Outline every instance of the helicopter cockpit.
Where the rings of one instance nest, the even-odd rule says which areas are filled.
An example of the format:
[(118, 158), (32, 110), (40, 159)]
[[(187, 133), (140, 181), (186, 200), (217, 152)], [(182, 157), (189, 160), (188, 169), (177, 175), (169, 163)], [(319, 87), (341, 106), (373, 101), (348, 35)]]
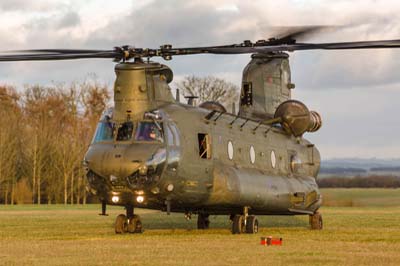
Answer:
[(164, 142), (163, 137), (162, 128), (160, 124), (156, 121), (142, 121), (138, 123), (138, 125), (135, 136), (135, 140), (138, 141), (151, 141)]
[(136, 122), (132, 121), (126, 121), (121, 123), (117, 123), (112, 120), (112, 108), (109, 108), (99, 121), (92, 143), (117, 141), (117, 142), (124, 141), (131, 141), (134, 135), (134, 141), (140, 142), (142, 141), (149, 142), (153, 142), (164, 143), (164, 137), (162, 125), (162, 122), (160, 122), (155, 119), (147, 119), (140, 121)]

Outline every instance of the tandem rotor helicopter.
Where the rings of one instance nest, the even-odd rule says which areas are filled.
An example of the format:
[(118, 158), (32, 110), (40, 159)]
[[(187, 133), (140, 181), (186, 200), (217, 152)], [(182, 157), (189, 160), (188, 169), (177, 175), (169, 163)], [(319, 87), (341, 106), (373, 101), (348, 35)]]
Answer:
[[(291, 98), (291, 90), (295, 87), (292, 82), (287, 52), (303, 50), (336, 50), (382, 48), (400, 48), (400, 40), (390, 40), (328, 43), (298, 43), (295, 38), (308, 30), (302, 30), (282, 37), (230, 45), (200, 47), (174, 48), (170, 45), (164, 45), (157, 49), (147, 49), (124, 46), (108, 50), (47, 49), (17, 51), (13, 54), (7, 53), (0, 54), (0, 61), (62, 60), (96, 58), (111, 58), (118, 62), (115, 67), (116, 78), (114, 86), (114, 107), (104, 111), (83, 162), (87, 170), (87, 178), (90, 192), (98, 196), (102, 203), (102, 214), (106, 214), (106, 204), (124, 206), (127, 213), (116, 216), (115, 233), (141, 233), (143, 229), (140, 217), (134, 213), (134, 208), (142, 208), (185, 213), (187, 217), (197, 213), (197, 226), (200, 230), (209, 228), (209, 215), (228, 215), (232, 222), (232, 234), (257, 233), (259, 224), (256, 215), (309, 215), (310, 229), (322, 229), (323, 223), (319, 210), (322, 200), (316, 181), (320, 165), (320, 155), (318, 149), (303, 137), (304, 132), (316, 132), (323, 123), (318, 112), (308, 110), (305, 104)], [(149, 60), (153, 57), (160, 57), (169, 61), (172, 57), (195, 54), (251, 54), (251, 60), (243, 70), (243, 74), (238, 114), (229, 112), (218, 102), (204, 102), (197, 107), (190, 104), (183, 104), (173, 98), (169, 84), (174, 77), (169, 66)]]

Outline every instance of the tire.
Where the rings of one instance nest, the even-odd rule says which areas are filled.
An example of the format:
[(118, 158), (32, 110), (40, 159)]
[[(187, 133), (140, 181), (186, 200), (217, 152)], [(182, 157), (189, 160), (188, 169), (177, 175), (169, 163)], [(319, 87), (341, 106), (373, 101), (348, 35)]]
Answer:
[(136, 228), (138, 220), (137, 215), (133, 215), (133, 216), (129, 221), (127, 225), (127, 231), (130, 233), (135, 233)]
[(246, 233), (249, 234), (253, 234), (258, 233), (258, 221), (256, 217), (257, 216), (251, 215), (247, 217), (246, 224)]
[(232, 234), (242, 234), (240, 233), (244, 232), (244, 216), (240, 215), (236, 215), (233, 219), (232, 228)]
[(133, 232), (138, 233), (143, 233), (143, 229), (141, 220), (139, 219), (141, 218), (139, 218), (136, 223), (135, 231)]
[(208, 229), (209, 227), (210, 222), (209, 219), (209, 214), (199, 213), (198, 215), (197, 224), (197, 228), (201, 230)]
[(317, 212), (312, 215), (310, 215), (310, 220), (309, 218), (311, 229), (314, 230), (319, 230), (323, 229), (323, 224), (322, 215), (318, 212)]
[(123, 214), (121, 214), (117, 216), (115, 224), (115, 233), (118, 234), (122, 234), (126, 232), (127, 232), (127, 219), (125, 215)]

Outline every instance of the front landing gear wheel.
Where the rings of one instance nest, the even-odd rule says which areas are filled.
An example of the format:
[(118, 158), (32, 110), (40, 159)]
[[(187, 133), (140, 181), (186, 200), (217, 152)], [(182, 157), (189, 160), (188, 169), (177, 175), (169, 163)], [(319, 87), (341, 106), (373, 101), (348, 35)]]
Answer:
[(210, 222), (209, 219), (209, 214), (203, 213), (199, 213), (198, 215), (197, 224), (197, 228), (200, 229), (208, 229), (209, 227)]
[(244, 232), (245, 232), (245, 219), (243, 215), (236, 215), (233, 217), (232, 224), (232, 234), (240, 234)]
[(143, 232), (142, 228), (142, 224), (141, 221), (140, 216), (136, 215), (132, 215), (134, 216), (130, 219), (128, 219), (127, 227), (127, 231), (130, 233), (141, 233)]
[(321, 230), (323, 227), (323, 223), (322, 216), (319, 212), (315, 212), (314, 214), (309, 216), (309, 221), (311, 229), (316, 230)]
[(246, 233), (251, 234), (259, 233), (258, 232), (258, 221), (256, 217), (257, 216), (251, 215), (247, 217), (246, 224)]
[(127, 215), (121, 214), (117, 216), (115, 224), (115, 233), (118, 234), (122, 234), (126, 232), (127, 232), (128, 228), (128, 220), (126, 216)]

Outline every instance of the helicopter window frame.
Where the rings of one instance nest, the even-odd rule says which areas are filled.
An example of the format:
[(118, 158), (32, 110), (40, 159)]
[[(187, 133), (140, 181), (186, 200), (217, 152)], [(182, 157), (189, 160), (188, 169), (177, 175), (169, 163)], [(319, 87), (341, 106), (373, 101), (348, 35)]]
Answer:
[(243, 106), (252, 106), (253, 104), (253, 97), (252, 82), (243, 82), (242, 85), (243, 86), (242, 93), (240, 99), (240, 105)]
[(254, 164), (256, 160), (256, 155), (255, 150), (253, 145), (251, 145), (249, 151), (249, 157), (251, 164)]
[(197, 134), (198, 138), (198, 143), (199, 157), (202, 159), (210, 159), (212, 158), (211, 153), (211, 139), (209, 134), (207, 133), (199, 133)]
[(300, 170), (302, 166), (302, 162), (301, 159), (295, 151), (288, 151), (289, 165), (290, 171), (295, 174), (295, 173), (299, 173)]
[(171, 125), (169, 123), (165, 123), (165, 127), (167, 144), (169, 146), (174, 146), (176, 145), (175, 138), (175, 137), (171, 128)]
[[(123, 122), (119, 123), (115, 123), (116, 127), (114, 130), (115, 130), (114, 137), (115, 137), (115, 141), (120, 142), (129, 142), (133, 140), (133, 136), (136, 135), (136, 126), (134, 121), (131, 121), (130, 120)], [(121, 129), (126, 123), (131, 123), (132, 125), (130, 133), (130, 137), (127, 139), (119, 139), (120, 128)]]
[(169, 125), (171, 129), (174, 136), (175, 144), (178, 148), (180, 145), (180, 135), (179, 131), (177, 127), (174, 123), (169, 123)]
[[(108, 142), (113, 142), (115, 138), (116, 128), (116, 124), (110, 117), (106, 116), (107, 117), (103, 119), (98, 122), (91, 144), (101, 143)], [(111, 134), (111, 136), (107, 138), (105, 138), (105, 129), (108, 128), (112, 130), (107, 132)], [(108, 127), (106, 127), (106, 124), (108, 124)]]
[[(164, 124), (162, 120), (152, 120), (144, 119), (146, 120), (141, 120), (137, 122), (137, 125), (135, 133), (133, 140), (136, 142), (159, 143), (165, 143), (165, 133), (163, 128), (163, 124)], [(150, 123), (155, 125), (157, 129), (160, 134), (161, 135), (152, 140), (150, 139), (137, 139), (140, 137), (144, 137), (142, 136), (138, 136), (138, 134), (141, 134), (143, 129), (141, 127), (142, 123)]]
[(277, 162), (276, 157), (275, 150), (271, 150), (270, 157), (271, 161), (271, 165), (274, 170), (276, 168), (276, 164)]
[(234, 146), (232, 141), (230, 140), (229, 139), (227, 146), (227, 151), (229, 160), (233, 160), (234, 156)]

